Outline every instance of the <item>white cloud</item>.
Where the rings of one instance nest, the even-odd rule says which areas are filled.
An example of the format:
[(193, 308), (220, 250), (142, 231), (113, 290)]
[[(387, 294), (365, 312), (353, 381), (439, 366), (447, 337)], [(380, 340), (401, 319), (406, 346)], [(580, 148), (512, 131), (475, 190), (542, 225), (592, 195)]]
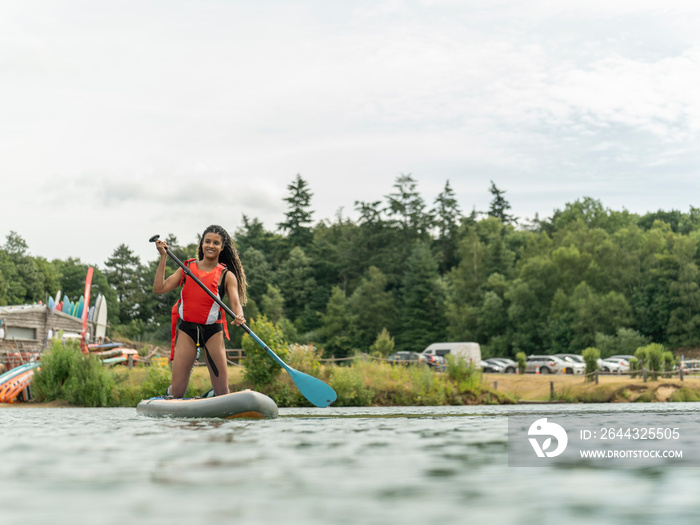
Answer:
[[(175, 233), (186, 243), (210, 222), (219, 222), (234, 231), (242, 214), (260, 218), (271, 229), (284, 217), (286, 186), (298, 172), (311, 183), (317, 219), (331, 217), (341, 206), (351, 215), (355, 200), (382, 200), (400, 173), (413, 173), (429, 204), (449, 178), (464, 210), (487, 208), (489, 180), (506, 190), (516, 215), (545, 215), (584, 194), (602, 199), (605, 205), (632, 209), (685, 208), (695, 184), (700, 120), (700, 39), (697, 35), (700, 10), (695, 3), (677, 0), (593, 1), (588, 2), (485, 0), (468, 3), (446, 0), (334, 3), (310, 0), (264, 4), (211, 1), (98, 3), (70, 0), (63, 2), (11, 3), (0, 6), (0, 173), (4, 174), (2, 192), (14, 195), (0, 212), (0, 237), (12, 228), (25, 236), (36, 253), (61, 257), (76, 255), (99, 263), (119, 244), (139, 245), (153, 233)], [(81, 227), (90, 233), (90, 242), (63, 228), (78, 212), (89, 217)], [(676, 195), (671, 188), (648, 195), (671, 172), (684, 191)]]

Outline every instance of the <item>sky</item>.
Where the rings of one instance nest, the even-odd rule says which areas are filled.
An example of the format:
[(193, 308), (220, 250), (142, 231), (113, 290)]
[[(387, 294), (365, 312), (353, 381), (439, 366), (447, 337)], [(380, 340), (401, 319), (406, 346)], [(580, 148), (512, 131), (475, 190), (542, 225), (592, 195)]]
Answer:
[(252, 2), (240, 0), (151, 0), (125, 1), (38, 0), (0, 3), (0, 244), (12, 230), (26, 240), (30, 254), (51, 260), (73, 257), (101, 267), (118, 246), (126, 243), (144, 262), (156, 259), (150, 236), (175, 234), (181, 244), (191, 243), (210, 224), (220, 224), (233, 234), (242, 224), (243, 215), (260, 220), (271, 231), (285, 218), (287, 187), (299, 173), (310, 185), (315, 221), (357, 217), (354, 203), (384, 200), (401, 174), (411, 174), (428, 207), (449, 181), (464, 214), (489, 209), (491, 180), (503, 191), (520, 221), (545, 217), (582, 197), (598, 198), (606, 208), (637, 213), (699, 207), (700, 183), (700, 4), (691, 1), (607, 0), (464, 0), (289, 0)]

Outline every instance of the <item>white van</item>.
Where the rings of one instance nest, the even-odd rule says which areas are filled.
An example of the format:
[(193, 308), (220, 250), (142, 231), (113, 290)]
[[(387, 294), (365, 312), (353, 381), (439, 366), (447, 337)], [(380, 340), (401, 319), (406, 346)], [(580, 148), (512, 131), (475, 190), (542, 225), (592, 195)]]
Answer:
[(481, 362), (481, 357), (480, 344), (473, 342), (451, 342), (449, 343), (434, 343), (428, 346), (422, 353), (425, 355), (436, 355), (444, 357), (448, 354), (456, 355), (469, 362), (479, 365)]

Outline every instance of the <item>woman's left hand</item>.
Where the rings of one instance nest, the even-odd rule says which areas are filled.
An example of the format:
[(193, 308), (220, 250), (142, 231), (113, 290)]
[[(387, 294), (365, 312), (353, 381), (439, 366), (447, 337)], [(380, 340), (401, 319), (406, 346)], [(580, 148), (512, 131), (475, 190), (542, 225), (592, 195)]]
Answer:
[(243, 315), (241, 314), (239, 315), (237, 315), (231, 323), (237, 326), (241, 326), (241, 325), (246, 323), (246, 321)]

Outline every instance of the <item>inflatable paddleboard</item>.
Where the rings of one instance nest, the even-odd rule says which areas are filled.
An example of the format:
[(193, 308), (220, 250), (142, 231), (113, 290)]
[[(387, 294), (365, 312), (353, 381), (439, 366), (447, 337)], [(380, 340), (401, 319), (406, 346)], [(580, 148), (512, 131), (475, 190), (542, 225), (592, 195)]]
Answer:
[(40, 364), (36, 362), (32, 362), (13, 368), (0, 376), (0, 386), (6, 382), (23, 373), (37, 367)]
[(17, 403), (19, 394), (23, 392), (31, 382), (35, 372), (34, 368), (23, 372), (9, 380), (4, 382), (0, 387), (0, 402), (5, 403)]
[(239, 392), (208, 398), (178, 399), (160, 397), (143, 400), (137, 405), (137, 413), (147, 416), (158, 417), (207, 418), (223, 418), (228, 419), (237, 418), (270, 419), (278, 417), (278, 408), (275, 402), (268, 396), (251, 390), (245, 390)]

